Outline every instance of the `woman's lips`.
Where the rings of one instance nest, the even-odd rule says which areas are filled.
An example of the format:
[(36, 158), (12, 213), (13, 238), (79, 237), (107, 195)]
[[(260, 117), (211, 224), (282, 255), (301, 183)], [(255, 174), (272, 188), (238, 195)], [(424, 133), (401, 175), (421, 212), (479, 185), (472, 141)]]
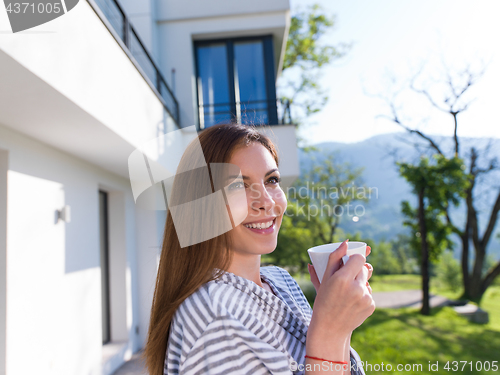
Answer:
[(263, 229), (253, 228), (245, 227), (247, 226), (243, 225), (245, 228), (255, 233), (262, 234), (267, 234), (272, 233), (275, 231), (276, 223), (276, 218), (274, 218), (273, 221), (272, 225), (268, 228)]

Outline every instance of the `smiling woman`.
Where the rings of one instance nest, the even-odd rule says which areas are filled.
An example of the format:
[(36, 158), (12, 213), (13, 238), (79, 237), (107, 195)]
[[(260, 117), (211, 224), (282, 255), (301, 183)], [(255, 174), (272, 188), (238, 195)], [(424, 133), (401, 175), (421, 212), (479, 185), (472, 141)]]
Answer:
[[(271, 141), (250, 126), (231, 124), (211, 127), (198, 136), (206, 165), (210, 167), (210, 183), (205, 195), (221, 192), (224, 199), (200, 218), (190, 217), (190, 221), (199, 220), (211, 229), (206, 233), (223, 233), (198, 243), (181, 246), (180, 232), (194, 228), (186, 224), (179, 226), (172, 214), (175, 207), (171, 204), (168, 213), (152, 308), (145, 358), (150, 375), (175, 374), (344, 374), (364, 373), (356, 364), (361, 362), (355, 351), (350, 348), (350, 335), (373, 311), (374, 307), (367, 281), (371, 274), (362, 255), (352, 256), (347, 265), (340, 269), (340, 260), (347, 250), (346, 241), (331, 257), (321, 286), (313, 269), (310, 274), (318, 293), (313, 312), (298, 285), (286, 271), (278, 267), (260, 267), (261, 255), (270, 253), (276, 248), (278, 233), (286, 207), (286, 198), (279, 184), (280, 178), (277, 152)], [(173, 187), (172, 197), (182, 203), (203, 199), (199, 189), (202, 174), (184, 173), (200, 165), (192, 156), (197, 151), (194, 142), (187, 149), (181, 160)], [(218, 165), (232, 165), (229, 186), (219, 185), (218, 181), (229, 181), (225, 169), (211, 168)], [(231, 226), (229, 231), (221, 231), (220, 223), (229, 213)]]
[(260, 143), (253, 143), (247, 146), (239, 146), (233, 153), (229, 162), (239, 167), (242, 174), (242, 179), (232, 184), (246, 191), (248, 209), (248, 214), (243, 223), (235, 227), (229, 234), (231, 239), (233, 260), (228, 271), (254, 281), (257, 285), (261, 285), (259, 273), (260, 261), (260, 255), (271, 253), (276, 248), (278, 233), (287, 204), (285, 195), (279, 184), (280, 177), (276, 158)]

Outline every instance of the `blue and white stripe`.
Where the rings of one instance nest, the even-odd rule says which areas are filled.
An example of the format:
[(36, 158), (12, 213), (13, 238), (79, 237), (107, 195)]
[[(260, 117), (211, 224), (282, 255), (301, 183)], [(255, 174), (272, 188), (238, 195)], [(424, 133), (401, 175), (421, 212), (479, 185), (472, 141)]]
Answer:
[[(305, 348), (307, 331), (312, 314), (312, 310), (296, 281), (281, 267), (261, 267), (261, 277), (269, 284), (276, 295), (271, 293), (249, 280), (228, 272), (224, 273), (219, 279), (211, 281), (203, 285), (180, 305), (172, 320), (165, 361), (164, 375), (180, 374), (199, 375), (221, 374), (248, 375), (267, 374), (292, 374), (291, 363), (304, 364)], [(303, 371), (295, 371), (294, 374), (303, 374)]]

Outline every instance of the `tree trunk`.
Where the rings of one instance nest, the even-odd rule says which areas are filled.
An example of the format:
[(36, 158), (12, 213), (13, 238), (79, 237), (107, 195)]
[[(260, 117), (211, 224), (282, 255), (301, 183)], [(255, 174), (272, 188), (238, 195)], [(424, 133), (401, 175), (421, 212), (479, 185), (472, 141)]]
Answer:
[(422, 302), (421, 315), (430, 315), (429, 292), (429, 255), (427, 237), (427, 230), (425, 216), (424, 189), (425, 188), (421, 188), (419, 195), (419, 206), (418, 211), (420, 232), (421, 236), (421, 264), (422, 286), (423, 298)]
[(469, 271), (469, 235), (468, 224), (466, 224), (466, 227), (462, 236), (461, 237), (462, 245), (461, 264), (464, 290), (461, 299), (469, 299), (470, 286)]
[(481, 294), (481, 298), (483, 297), (482, 296), (486, 290), (492, 283), (495, 279), (497, 277), (500, 275), (500, 262), (498, 262), (494, 268), (489, 273), (484, 279), (482, 283), (481, 289), (482, 293)]
[(485, 248), (479, 243), (475, 245), (475, 257), (474, 266), (472, 274), (470, 278), (469, 287), (469, 299), (479, 304), (481, 298), (483, 294), (482, 287), (482, 272), (484, 261), (486, 255)]
[[(462, 246), (461, 264), (462, 270), (463, 284), (464, 290), (461, 299), (469, 299), (470, 290), (469, 267), (469, 256), (470, 242), (469, 244), (471, 233), (471, 215), (472, 195), (473, 181), (471, 181), (471, 186), (467, 190), (466, 194), (467, 218), (464, 229), (461, 236)], [(474, 159), (470, 162), (473, 163)]]
[(471, 148), (471, 156), (469, 173), (472, 177), (470, 181), (470, 185), (466, 192), (466, 196), (465, 200), (467, 213), (467, 218), (462, 237), (462, 270), (464, 291), (461, 299), (471, 299), (472, 292), (471, 289), (471, 281), (469, 269), (470, 240), (472, 237), (472, 226), (477, 223), (475, 216), (475, 210), (473, 204), (473, 193), (475, 182), (474, 174), (476, 159), (477, 157), (474, 148)]

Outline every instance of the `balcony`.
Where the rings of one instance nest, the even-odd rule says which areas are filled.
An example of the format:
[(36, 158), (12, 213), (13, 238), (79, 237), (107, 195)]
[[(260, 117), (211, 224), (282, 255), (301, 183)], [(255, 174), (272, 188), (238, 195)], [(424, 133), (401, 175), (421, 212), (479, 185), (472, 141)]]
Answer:
[(163, 76), (160, 70), (145, 47), (134, 27), (130, 22), (122, 7), (117, 0), (87, 0), (109, 30), (117, 40), (129, 57), (158, 96), (169, 113), (178, 125), (179, 123), (179, 104)]
[[(146, 73), (147, 68), (141, 68), (121, 39), (117, 40), (117, 33), (109, 29), (109, 21), (103, 21), (88, 1), (78, 3), (78, 10), (36, 28), (35, 32), (24, 32), (4, 35), (0, 40), (0, 70), (7, 74), (0, 74), (0, 126), (6, 127), (128, 179), (128, 156), (143, 143), (155, 138), (160, 134), (179, 128), (174, 116), (179, 118), (176, 100), (166, 88), (164, 80), (160, 79), (159, 91)], [(0, 29), (9, 29), (7, 12), (0, 12)], [(135, 51), (134, 37), (129, 37), (130, 46)]]
[(211, 104), (199, 104), (199, 111), (200, 126), (202, 129), (218, 123), (233, 121), (244, 124), (257, 125), (292, 125), (293, 123), (290, 111), (290, 102), (277, 99), (275, 100), (257, 100), (242, 102), (223, 103)]

